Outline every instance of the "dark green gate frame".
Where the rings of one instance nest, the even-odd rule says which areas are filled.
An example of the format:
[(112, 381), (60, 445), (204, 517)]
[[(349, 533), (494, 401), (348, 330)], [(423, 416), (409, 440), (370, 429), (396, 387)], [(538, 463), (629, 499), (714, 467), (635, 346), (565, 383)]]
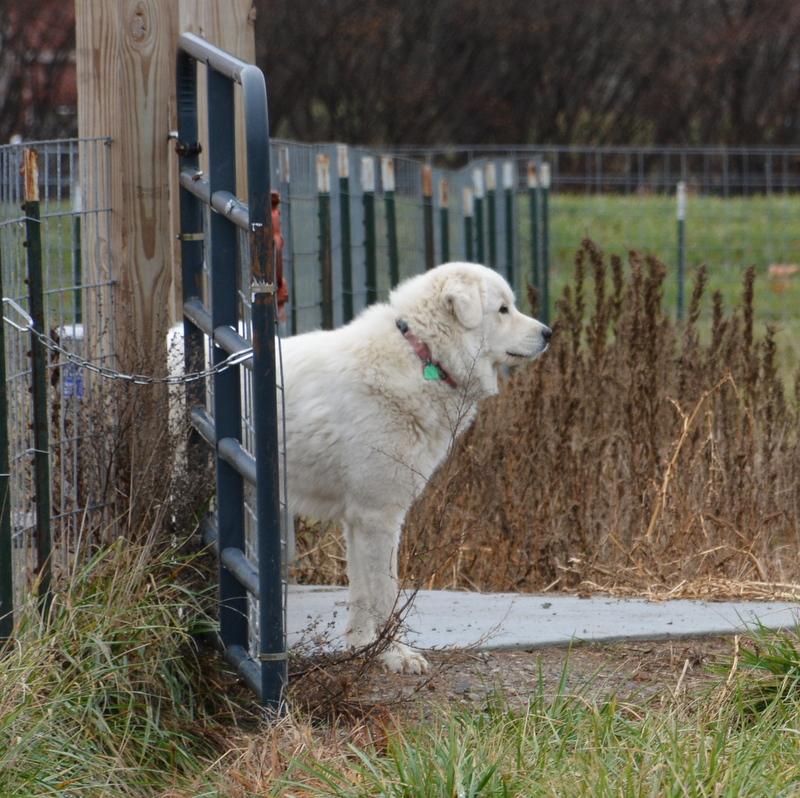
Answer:
[[(7, 423), (8, 415), (5, 346), (5, 325), (0, 312), (0, 645), (12, 635), (14, 622), (13, 609), (14, 590), (13, 585), (12, 546), (10, 511), (11, 498), (10, 488), (9, 444)], [(0, 297), (4, 296), (2, 278), (2, 264), (0, 261)]]
[[(237, 228), (248, 233), (251, 285), (246, 287), (252, 299), (252, 396), (255, 419), (253, 455), (241, 445), (240, 365), (214, 374), (214, 418), (206, 412), (203, 384), (187, 388), (187, 404), (193, 427), (215, 450), (217, 485), (217, 512), (204, 523), (207, 540), (214, 543), (219, 555), (220, 641), (226, 658), (267, 707), (279, 709), (288, 679), (282, 577), (275, 351), (275, 273), (270, 205), (269, 133), (266, 85), (262, 72), (188, 32), (179, 36), (177, 62), (178, 141), (185, 356), (186, 371), (195, 370), (203, 358), (203, 333), (214, 341), (213, 364), (249, 347), (247, 341), (238, 334), (237, 287)], [(234, 83), (241, 85), (246, 147), (248, 204), (236, 198)], [(208, 179), (199, 169), (197, 61), (208, 66)], [(258, 568), (245, 555), (243, 496), (245, 479), (256, 488)], [(258, 659), (249, 656), (247, 592), (260, 600)], [(211, 313), (202, 302), (203, 245), (207, 245), (211, 295)], [(209, 229), (204, 229), (203, 204), (211, 206)]]

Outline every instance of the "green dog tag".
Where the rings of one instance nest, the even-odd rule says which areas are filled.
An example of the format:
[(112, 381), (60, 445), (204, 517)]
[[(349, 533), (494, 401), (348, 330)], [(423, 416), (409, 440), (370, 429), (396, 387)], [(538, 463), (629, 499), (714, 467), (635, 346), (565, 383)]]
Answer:
[(423, 376), (425, 380), (434, 381), (439, 381), (442, 379), (441, 376), (440, 371), (437, 365), (431, 363), (424, 365), (423, 372)]

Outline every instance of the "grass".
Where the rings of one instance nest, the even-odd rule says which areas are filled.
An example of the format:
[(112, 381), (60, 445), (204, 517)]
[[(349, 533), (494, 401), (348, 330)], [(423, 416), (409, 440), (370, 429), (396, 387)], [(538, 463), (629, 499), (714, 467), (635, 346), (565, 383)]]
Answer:
[(555, 683), (533, 676), (527, 702), (521, 710), (497, 694), (478, 710), (427, 703), (424, 721), (386, 711), (368, 718), (321, 722), (294, 712), (277, 722), (259, 721), (251, 698), (219, 675), (220, 661), (201, 656), (195, 634), (213, 627), (201, 561), (180, 547), (157, 545), (152, 537), (140, 543), (121, 540), (97, 552), (60, 587), (45, 623), (33, 603), (24, 609), (14, 638), (0, 653), (0, 796), (114, 796), (178, 798), (267, 796), (380, 796), (403, 798), (453, 796), (685, 796), (793, 795), (800, 780), (800, 695), (797, 690), (800, 654), (796, 633), (773, 634), (759, 629), (717, 668), (717, 675), (702, 695), (620, 700), (584, 685), (577, 693), (568, 691), (568, 663)]
[[(392, 726), (371, 745), (357, 745), (306, 752), (289, 760), (285, 773), (270, 794), (288, 796), (385, 796), (389, 797), (490, 796), (767, 796), (796, 794), (800, 780), (800, 736), (797, 732), (800, 709), (797, 696), (784, 693), (762, 704), (757, 714), (750, 712), (749, 695), (752, 688), (747, 675), (730, 670), (709, 693), (688, 701), (672, 700), (661, 706), (591, 700), (584, 694), (567, 694), (564, 681), (550, 689), (540, 681), (523, 711), (510, 709), (501, 696), (480, 712), (444, 708), (434, 721), (415, 726)], [(757, 633), (758, 644), (771, 651), (781, 646), (762, 633)]]
[[(701, 265), (707, 268), (707, 293), (719, 292), (728, 307), (738, 302), (744, 269), (752, 265), (755, 269), (757, 289), (754, 300), (754, 314), (759, 326), (756, 334), (762, 335), (765, 323), (775, 324), (779, 363), (782, 372), (788, 374), (800, 363), (800, 272), (787, 280), (770, 278), (767, 270), (771, 264), (800, 264), (800, 235), (796, 221), (800, 216), (800, 196), (778, 195), (724, 198), (689, 196), (686, 226), (686, 271), (684, 295), (687, 307), (692, 284)], [(572, 279), (574, 254), (580, 247), (583, 238), (590, 238), (604, 251), (625, 258), (630, 250), (658, 257), (667, 268), (663, 288), (663, 306), (671, 316), (677, 313), (678, 287), (677, 226), (674, 197), (662, 196), (554, 194), (551, 199), (551, 317), (558, 298)], [(524, 211), (518, 222), (523, 269), (529, 269), (530, 226)], [(710, 305), (702, 310), (701, 334), (709, 335)], [(519, 198), (518, 208), (527, 210), (527, 198)]]
[[(800, 274), (784, 283), (766, 284), (768, 267), (772, 264), (800, 263), (800, 235), (795, 222), (800, 216), (800, 197), (774, 195), (742, 198), (689, 197), (686, 223), (687, 287), (691, 287), (691, 273), (703, 263), (707, 266), (710, 292), (720, 290), (727, 303), (737, 300), (743, 269), (752, 265), (765, 283), (757, 298), (756, 317), (763, 321), (796, 319), (800, 305)], [(672, 310), (677, 305), (677, 227), (674, 198), (661, 196), (594, 196), (554, 194), (551, 201), (551, 227), (553, 296), (557, 297), (571, 278), (573, 256), (584, 238), (590, 238), (605, 251), (625, 256), (630, 249), (656, 256), (669, 268), (665, 285), (665, 306)], [(528, 238), (527, 225), (520, 231), (524, 241)]]
[(99, 551), (70, 576), (69, 583), (56, 593), (46, 618), (42, 620), (34, 599), (22, 609), (14, 637), (0, 653), (0, 794), (7, 796), (67, 796), (152, 795), (200, 769), (213, 750), (203, 735), (207, 721), (199, 679), (199, 663), (194, 634), (210, 626), (208, 592), (191, 587), (196, 560), (174, 548), (132, 543), (121, 538), (109, 548)]

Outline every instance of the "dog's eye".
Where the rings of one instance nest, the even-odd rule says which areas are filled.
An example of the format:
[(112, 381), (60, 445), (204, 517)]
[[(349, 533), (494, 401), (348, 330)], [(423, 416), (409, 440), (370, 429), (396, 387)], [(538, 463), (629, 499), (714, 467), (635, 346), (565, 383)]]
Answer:
[(504, 304), (499, 309), (500, 314), (505, 314), (509, 313), (509, 308), (508, 306)]

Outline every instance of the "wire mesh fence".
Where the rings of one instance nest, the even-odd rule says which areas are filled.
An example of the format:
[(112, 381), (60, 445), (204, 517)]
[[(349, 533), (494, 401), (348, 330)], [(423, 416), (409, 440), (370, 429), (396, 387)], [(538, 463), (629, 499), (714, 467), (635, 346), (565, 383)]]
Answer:
[[(791, 279), (800, 260), (800, 238), (796, 228), (800, 205), (800, 148), (618, 148), (547, 147), (402, 149), (402, 153), (432, 163), (461, 169), (475, 161), (513, 163), (516, 198), (525, 202), (526, 164), (537, 158), (550, 167), (550, 264), (555, 296), (569, 276), (574, 255), (583, 237), (589, 236), (605, 250), (625, 255), (630, 249), (658, 256), (670, 270), (666, 289), (670, 300), (677, 296), (678, 253), (676, 192), (679, 183), (686, 185), (686, 259), (689, 270), (702, 263), (708, 265), (711, 290), (720, 290), (727, 299), (739, 291), (742, 270), (752, 264), (764, 280), (757, 310), (762, 319), (777, 321), (796, 317), (800, 293), (800, 278)], [(516, 218), (517, 254), (522, 266), (530, 266), (531, 230), (523, 207)]]
[[(393, 257), (400, 278), (425, 270), (423, 167), (431, 167), (434, 262), (450, 259), (482, 260), (508, 277), (520, 295), (535, 280), (537, 247), (547, 260), (550, 283), (550, 310), (571, 274), (574, 255), (583, 237), (590, 237), (605, 250), (625, 256), (630, 249), (659, 257), (667, 266), (667, 306), (678, 309), (679, 251), (676, 196), (679, 182), (686, 186), (685, 281), (701, 263), (708, 266), (710, 287), (730, 300), (739, 295), (742, 271), (752, 264), (763, 281), (755, 306), (761, 320), (783, 322), (794, 319), (800, 306), (800, 237), (796, 231), (800, 208), (800, 149), (485, 147), (395, 148), (392, 152), (349, 147), (343, 160), (335, 146), (275, 142), (273, 161), (281, 191), (290, 283), (293, 287), (289, 330), (299, 332), (322, 325), (323, 301), (320, 265), (319, 193), (314, 170), (318, 155), (328, 156), (331, 171), (330, 192), (335, 323), (348, 319), (344, 297), (351, 293), (355, 313), (372, 297), (385, 298), (391, 286)], [(530, 174), (532, 162), (550, 169), (546, 231), (535, 230)], [(386, 192), (380, 157), (391, 157), (394, 169), (394, 191)], [(346, 248), (351, 262), (352, 286), (344, 286), (342, 270)], [(349, 247), (342, 239), (342, 207), (349, 208)], [(371, 241), (368, 218), (370, 196), (374, 206), (374, 245)], [(388, 194), (394, 193), (394, 236), (390, 228)], [(370, 246), (374, 246), (374, 276), (370, 268)], [(545, 231), (549, 241), (536, 240)]]
[[(0, 266), (2, 270), (2, 293), (29, 313), (31, 309), (29, 269), (40, 267), (43, 287), (44, 330), (53, 340), (99, 364), (113, 364), (114, 356), (110, 298), (111, 275), (108, 254), (108, 191), (95, 180), (92, 196), (82, 195), (79, 186), (91, 184), (85, 176), (99, 173), (106, 158), (106, 139), (68, 140), (0, 146)], [(10, 505), (14, 602), (22, 601), (31, 585), (37, 566), (37, 489), (48, 491), (53, 547), (52, 568), (66, 568), (84, 530), (104, 508), (108, 486), (108, 462), (101, 457), (116, 421), (111, 403), (105, 402), (103, 381), (89, 379), (80, 368), (51, 353), (47, 361), (47, 429), (51, 484), (36, 485), (33, 462), (37, 452), (32, 405), (32, 341), (29, 333), (5, 325), (5, 351), (0, 354), (4, 359), (8, 403), (9, 473), (8, 496), (3, 497)], [(38, 152), (39, 176), (38, 222), (34, 224), (22, 206), (26, 200), (21, 169), (25, 147)], [(83, 273), (83, 253), (92, 247), (107, 265), (108, 278), (96, 282)], [(41, 240), (41, 263), (30, 265), (32, 230)], [(3, 314), (20, 324), (10, 305), (4, 305)], [(90, 325), (94, 330), (90, 352), (88, 332)]]

